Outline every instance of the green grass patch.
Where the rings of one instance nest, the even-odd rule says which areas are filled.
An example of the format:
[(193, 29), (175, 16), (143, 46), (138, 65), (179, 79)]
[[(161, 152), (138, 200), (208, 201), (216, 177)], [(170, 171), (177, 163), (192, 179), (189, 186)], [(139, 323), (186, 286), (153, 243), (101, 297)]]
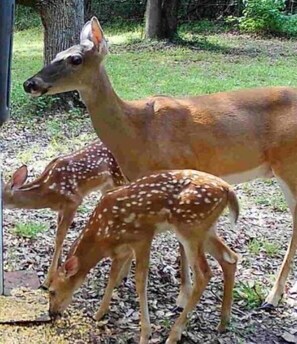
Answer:
[(261, 252), (265, 252), (267, 256), (271, 256), (272, 257), (278, 254), (280, 250), (280, 246), (278, 243), (269, 241), (267, 239), (263, 238), (253, 238), (248, 244), (248, 248), (249, 252), (255, 255), (257, 255)]
[(44, 224), (37, 222), (28, 222), (26, 223), (17, 223), (15, 226), (15, 227), (14, 231), (17, 236), (25, 238), (36, 239), (36, 238), (38, 234), (43, 232), (46, 230), (46, 226)]
[(248, 281), (246, 282), (239, 282), (235, 285), (233, 293), (234, 301), (236, 302), (240, 302), (246, 309), (250, 310), (258, 307), (261, 305), (265, 298), (266, 288), (263, 288), (263, 286), (256, 282)]
[[(294, 41), (273, 39), (255, 39), (248, 36), (233, 35), (208, 23), (202, 23), (198, 26), (185, 25), (180, 27), (179, 32), (180, 37), (175, 44), (168, 44), (164, 42), (151, 42), (143, 41), (143, 26), (138, 24), (132, 25), (114, 24), (104, 27), (107, 37), (111, 44), (110, 53), (105, 64), (116, 91), (123, 99), (137, 99), (156, 94), (166, 94), (175, 96), (194, 95), (244, 88), (260, 86), (287, 85), (297, 85), (296, 45)], [(29, 77), (36, 73), (42, 66), (43, 45), (41, 28), (34, 28), (15, 33), (12, 72), (12, 115), (30, 119), (31, 114), (38, 115), (45, 113), (49, 102), (54, 101), (54, 97), (43, 97), (32, 100), (23, 90), (22, 84)]]
[(79, 206), (77, 210), (77, 213), (81, 214), (84, 215), (82, 214), (87, 214), (91, 212), (91, 211), (90, 207), (87, 206), (83, 204)]
[(267, 195), (263, 195), (263, 194), (255, 196), (255, 202), (257, 205), (261, 205), (268, 206), (272, 207), (274, 211), (284, 212), (288, 210), (288, 207), (284, 197), (281, 191), (276, 191), (276, 192), (270, 195), (270, 197), (267, 197)]

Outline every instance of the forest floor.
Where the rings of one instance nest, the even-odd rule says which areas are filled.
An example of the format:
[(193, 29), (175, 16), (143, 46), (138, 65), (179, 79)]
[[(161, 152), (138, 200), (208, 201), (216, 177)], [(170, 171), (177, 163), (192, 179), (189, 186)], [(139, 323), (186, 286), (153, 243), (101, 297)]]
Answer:
[[(241, 214), (236, 230), (230, 230), (228, 218), (225, 214), (219, 222), (219, 231), (229, 245), (241, 256), (236, 277), (232, 321), (228, 332), (219, 336), (215, 329), (219, 319), (220, 304), (222, 296), (222, 273), (216, 263), (211, 261), (213, 276), (198, 306), (190, 317), (181, 343), (297, 343), (297, 292), (293, 293), (291, 288), (297, 280), (297, 270), (293, 269), (288, 280), (285, 294), (278, 308), (269, 313), (258, 309), (272, 286), (277, 271), (283, 259), (292, 231), (291, 218), (280, 190), (274, 180), (256, 180), (236, 187), (241, 206)], [(220, 44), (224, 49), (211, 49), (215, 38), (211, 38), (199, 48), (175, 47), (165, 44), (144, 44), (138, 41), (110, 48), (114, 53), (109, 70), (112, 75), (115, 86), (125, 98), (138, 98), (144, 94), (161, 93), (177, 94), (179, 89), (187, 93), (187, 88), (191, 88), (191, 93), (206, 93), (218, 90), (269, 84), (297, 84), (296, 42), (242, 38), (223, 33), (220, 37)], [(0, 326), (0, 344), (29, 343), (136, 343), (139, 336), (139, 314), (132, 266), (132, 276), (115, 291), (110, 312), (103, 321), (97, 323), (92, 318), (102, 298), (111, 262), (107, 260), (98, 265), (90, 274), (62, 319), (52, 324), (28, 327)], [(27, 164), (30, 172), (29, 179), (36, 177), (53, 157), (76, 150), (96, 138), (87, 115), (83, 115), (79, 112), (47, 116), (21, 115), (19, 98), (21, 81), (36, 71), (36, 65), (27, 69), (22, 75), (17, 68), (23, 59), (27, 59), (27, 46), (22, 45), (21, 34), (17, 32), (14, 62), (14, 75), (17, 81), (13, 86), (13, 101), (15, 115), (0, 131), (0, 169), (4, 172), (5, 180), (22, 163)], [(53, 251), (56, 222), (56, 215), (47, 210), (32, 211), (14, 210), (4, 210), (5, 270), (35, 270), (43, 282)], [(171, 234), (163, 234), (154, 239), (148, 290), (149, 307), (153, 329), (152, 343), (164, 343), (177, 314), (174, 309), (179, 286), (176, 239)], [(82, 229), (87, 218), (100, 196), (94, 192), (81, 206), (69, 231), (65, 245), (65, 252)], [(143, 74), (139, 66), (144, 62), (147, 66), (147, 73), (151, 73), (157, 62), (163, 73), (154, 73), (153, 79)], [(38, 45), (35, 53), (40, 54)], [(146, 88), (142, 87), (145, 83), (150, 85)], [(167, 75), (170, 80), (165, 82)], [(135, 67), (136, 71), (129, 73)], [(293, 266), (297, 263), (296, 257)]]

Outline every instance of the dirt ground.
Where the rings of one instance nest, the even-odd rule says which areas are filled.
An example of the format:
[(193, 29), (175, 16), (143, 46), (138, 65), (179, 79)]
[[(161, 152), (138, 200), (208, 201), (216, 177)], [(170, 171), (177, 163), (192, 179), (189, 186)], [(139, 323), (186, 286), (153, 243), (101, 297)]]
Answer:
[[(215, 329), (219, 319), (220, 302), (222, 295), (222, 274), (216, 263), (212, 262), (213, 277), (200, 303), (189, 319), (188, 325), (181, 342), (190, 343), (297, 343), (297, 293), (289, 292), (297, 279), (297, 269), (293, 269), (288, 280), (286, 292), (278, 308), (270, 313), (261, 310), (257, 308), (271, 287), (277, 270), (281, 263), (291, 235), (291, 218), (278, 187), (274, 181), (256, 181), (235, 187), (241, 202), (241, 214), (236, 230), (230, 230), (229, 221), (226, 215), (220, 220), (219, 231), (226, 241), (241, 257), (238, 267), (232, 320), (229, 331), (219, 336)], [(89, 275), (83, 286), (74, 297), (74, 301), (61, 320), (47, 325), (35, 326), (0, 326), (0, 344), (29, 343), (136, 343), (139, 337), (138, 310), (133, 271), (130, 277), (115, 291), (110, 312), (101, 322), (95, 322), (92, 318), (102, 297), (108, 274), (110, 263), (108, 259), (97, 266)], [(95, 138), (88, 117), (84, 115), (74, 118), (69, 115), (35, 119), (29, 118), (24, 121), (11, 121), (0, 130), (0, 167), (3, 171), (6, 179), (14, 169), (23, 163), (29, 164), (30, 180), (38, 175), (50, 160), (60, 154), (70, 152), (88, 143)], [(7, 271), (24, 269), (37, 271), (41, 281), (44, 279), (53, 251), (53, 244), (55, 232), (55, 214), (47, 210), (34, 211), (12, 210), (4, 210), (5, 267)], [(152, 343), (164, 343), (169, 330), (178, 314), (174, 308), (179, 286), (177, 263), (177, 241), (171, 234), (162, 234), (154, 240), (148, 290), (149, 307), (153, 329)], [(99, 195), (94, 193), (88, 198), (80, 209), (68, 234), (65, 246), (67, 250), (82, 228)], [(15, 228), (18, 223), (44, 223), (47, 229), (38, 234), (36, 238), (25, 238), (16, 234)]]

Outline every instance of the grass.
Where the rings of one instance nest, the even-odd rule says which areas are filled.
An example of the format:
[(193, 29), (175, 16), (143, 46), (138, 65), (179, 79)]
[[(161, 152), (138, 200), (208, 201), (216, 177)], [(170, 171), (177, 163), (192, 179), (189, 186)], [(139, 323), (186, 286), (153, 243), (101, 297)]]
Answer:
[[(270, 207), (273, 211), (282, 212), (288, 212), (288, 206), (285, 199), (284, 195), (278, 185), (277, 181), (274, 178), (269, 180), (261, 180), (261, 184), (259, 181), (243, 184), (243, 188), (248, 196), (251, 196), (247, 198), (247, 203), (249, 203), (249, 198), (252, 198), (254, 203), (259, 206)], [(267, 197), (267, 194), (263, 194), (258, 192), (258, 187), (266, 187), (269, 192), (269, 197)]]
[(271, 207), (276, 211), (284, 212), (288, 210), (288, 207), (283, 195), (280, 191), (278, 193), (276, 190), (275, 194), (271, 195), (268, 199), (268, 197), (264, 195), (259, 195), (255, 197), (255, 203), (258, 205), (270, 206)]
[[(187, 95), (201, 94), (257, 86), (288, 85), (297, 85), (296, 45), (295, 41), (286, 41), (274, 39), (255, 39), (248, 36), (243, 36), (228, 34), (222, 30), (218, 32), (205, 24), (201, 26), (181, 26), (179, 33), (179, 39), (174, 46), (163, 43), (141, 41), (143, 34), (141, 25), (132, 25), (126, 26), (113, 24), (104, 28), (111, 45), (111, 53), (106, 62), (106, 66), (115, 88), (121, 97), (128, 99), (135, 99), (144, 97), (154, 94)], [(14, 48), (12, 70), (12, 113), (16, 116), (29, 117), (36, 113), (36, 107), (41, 115), (45, 111), (49, 102), (54, 101), (50, 96), (31, 100), (24, 92), (22, 88), (22, 82), (42, 68), (42, 30), (37, 28), (16, 32), (14, 39)]]
[(44, 224), (37, 222), (29, 222), (25, 223), (17, 223), (15, 226), (15, 227), (14, 231), (17, 236), (25, 238), (36, 239), (38, 234), (43, 232), (46, 230), (46, 226)]
[(233, 293), (234, 301), (237, 302), (241, 302), (244, 306), (246, 309), (250, 310), (258, 307), (261, 305), (265, 298), (266, 292), (266, 288), (263, 288), (263, 286), (256, 282), (239, 282), (235, 285)]
[(248, 249), (251, 253), (255, 255), (259, 255), (262, 251), (266, 253), (266, 255), (270, 256), (270, 257), (274, 256), (278, 254), (280, 250), (280, 248), (279, 244), (275, 242), (271, 242), (264, 238), (253, 238), (248, 244)]

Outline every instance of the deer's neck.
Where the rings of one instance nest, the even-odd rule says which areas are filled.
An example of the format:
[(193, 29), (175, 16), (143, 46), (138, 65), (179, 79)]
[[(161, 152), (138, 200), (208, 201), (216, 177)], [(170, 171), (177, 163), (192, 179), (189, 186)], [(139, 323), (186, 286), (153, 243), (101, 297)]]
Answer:
[(104, 66), (100, 66), (97, 72), (93, 75), (87, 88), (79, 91), (90, 115), (94, 129), (99, 137), (116, 158), (126, 175), (127, 170), (127, 164), (134, 165), (136, 157), (132, 157), (135, 151), (135, 146), (141, 149), (142, 145), (142, 139), (139, 127), (135, 122), (138, 116), (135, 116), (135, 109), (127, 102), (125, 102), (119, 98), (113, 88), (106, 72)]
[(75, 243), (71, 250), (72, 251), (71, 255), (75, 255), (78, 259), (80, 267), (79, 270), (79, 274), (82, 276), (86, 276), (91, 269), (97, 265), (99, 261), (106, 257), (105, 250), (105, 246), (103, 241), (99, 243), (96, 237), (96, 231), (92, 230), (86, 231), (85, 229)]

